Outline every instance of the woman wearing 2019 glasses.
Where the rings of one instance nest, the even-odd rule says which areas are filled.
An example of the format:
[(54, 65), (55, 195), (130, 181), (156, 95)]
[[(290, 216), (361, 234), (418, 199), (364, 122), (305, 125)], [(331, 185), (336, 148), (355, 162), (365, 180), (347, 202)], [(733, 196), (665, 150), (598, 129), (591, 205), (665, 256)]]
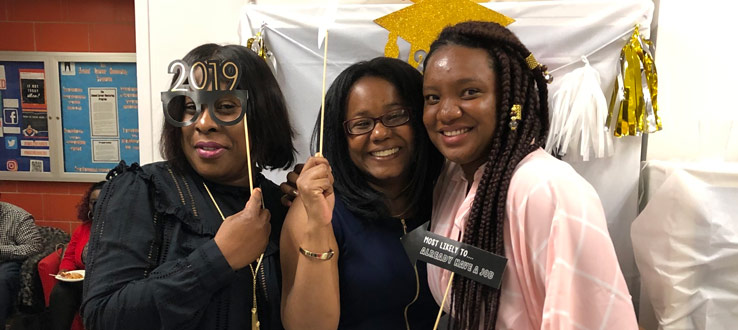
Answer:
[[(282, 94), (266, 62), (243, 46), (206, 44), (193, 49), (180, 61), (174, 61), (169, 70), (176, 73), (171, 90), (161, 94), (166, 120), (161, 137), (162, 153), (166, 161), (143, 166), (122, 164), (108, 174), (114, 177), (101, 193), (91, 235), (82, 309), (86, 327), (92, 329), (280, 329), (280, 299), (279, 234), (286, 211), (279, 201), (281, 194), (277, 186), (255, 171), (253, 179), (254, 190), (250, 192), (244, 122), (245, 114), (251, 139), (251, 155), (256, 168), (287, 168), (293, 161), (292, 132)], [(278, 131), (290, 134), (270, 134)]]

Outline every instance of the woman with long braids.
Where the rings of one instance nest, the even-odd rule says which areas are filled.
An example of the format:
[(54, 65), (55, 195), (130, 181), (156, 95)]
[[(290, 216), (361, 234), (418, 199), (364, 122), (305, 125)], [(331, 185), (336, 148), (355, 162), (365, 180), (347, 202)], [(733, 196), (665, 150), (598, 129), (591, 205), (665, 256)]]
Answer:
[[(608, 233), (604, 213), (596, 191), (567, 164), (554, 158), (542, 149), (549, 126), (545, 70), (511, 31), (495, 23), (487, 22), (465, 22), (444, 29), (431, 48), (424, 64), (425, 71), (423, 91), (425, 102), (423, 120), (431, 140), (448, 160), (435, 187), (432, 226), (434, 232), (503, 256), (508, 259), (500, 291), (462, 277), (454, 277), (446, 310), (451, 313), (451, 329), (637, 329), (633, 306)], [(441, 304), (450, 276), (450, 272), (428, 265), (429, 285), (437, 302)]]

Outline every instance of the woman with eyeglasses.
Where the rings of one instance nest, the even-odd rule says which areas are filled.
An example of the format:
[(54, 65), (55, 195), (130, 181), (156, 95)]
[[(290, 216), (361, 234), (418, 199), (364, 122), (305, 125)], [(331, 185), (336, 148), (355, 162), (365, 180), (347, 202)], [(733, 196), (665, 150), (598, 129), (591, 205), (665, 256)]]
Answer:
[[(92, 212), (97, 201), (101, 190), (106, 181), (101, 181), (91, 185), (77, 207), (78, 217), (82, 222), (75, 230), (66, 248), (58, 269), (58, 274), (64, 277), (66, 272), (74, 270), (84, 270), (88, 248), (88, 242), (93, 221)], [(48, 310), (50, 319), (49, 325), (52, 329), (69, 330), (80, 307), (83, 291), (81, 282), (69, 282), (59, 281), (54, 286), (50, 294)]]
[[(278, 187), (258, 172), (263, 168), (287, 168), (293, 161), (292, 132), (284, 100), (277, 82), (264, 60), (243, 46), (206, 44), (192, 50), (180, 61), (173, 62), (169, 67), (175, 74), (170, 91), (162, 93), (165, 122), (161, 137), (161, 150), (166, 161), (142, 166), (121, 164), (108, 175), (113, 178), (101, 193), (90, 240), (83, 308), (86, 329), (282, 329), (279, 312), (280, 300), (279, 234), (286, 210), (279, 202), (281, 194)], [(244, 121), (244, 115), (248, 120), (252, 161), (254, 166), (253, 185), (256, 189), (250, 191)]]
[[(283, 275), (282, 307), (284, 324), (287, 329), (427, 329), (432, 327), (438, 307), (428, 289), (425, 263), (413, 267), (398, 238), (429, 220), (432, 186), (442, 166), (442, 157), (430, 143), (422, 124), (422, 77), (416, 69), (398, 59), (376, 58), (370, 61), (357, 63), (344, 70), (332, 84), (326, 95), (323, 156), (309, 157), (297, 182), (299, 194), (290, 208), (283, 229), (280, 249)], [(317, 149), (317, 135), (321, 125), (319, 117), (313, 137), (313, 148)]]

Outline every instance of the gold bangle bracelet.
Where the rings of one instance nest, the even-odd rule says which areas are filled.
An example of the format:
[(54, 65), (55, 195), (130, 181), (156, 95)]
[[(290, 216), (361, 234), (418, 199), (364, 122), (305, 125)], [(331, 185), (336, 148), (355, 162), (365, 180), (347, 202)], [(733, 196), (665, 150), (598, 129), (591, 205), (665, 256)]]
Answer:
[(330, 248), (328, 252), (322, 253), (316, 253), (303, 249), (305, 248), (299, 247), (299, 251), (304, 255), (311, 258), (321, 260), (328, 260), (332, 258), (335, 252), (331, 249)]

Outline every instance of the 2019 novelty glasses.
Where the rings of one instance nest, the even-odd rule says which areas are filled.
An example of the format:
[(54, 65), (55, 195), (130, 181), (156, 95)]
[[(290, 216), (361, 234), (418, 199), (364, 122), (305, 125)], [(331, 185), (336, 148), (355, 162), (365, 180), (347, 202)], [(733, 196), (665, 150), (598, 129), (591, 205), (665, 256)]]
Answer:
[[(203, 110), (203, 106), (207, 107), (210, 118), (220, 125), (228, 126), (238, 124), (243, 118), (247, 110), (248, 90), (233, 89), (239, 81), (239, 68), (231, 61), (223, 63), (214, 61), (196, 62), (190, 67), (187, 63), (180, 60), (175, 60), (169, 64), (169, 73), (174, 73), (176, 80), (171, 89), (161, 93), (161, 99), (166, 122), (176, 127), (184, 127), (193, 124), (200, 116)], [(184, 83), (188, 77), (190, 84)]]

